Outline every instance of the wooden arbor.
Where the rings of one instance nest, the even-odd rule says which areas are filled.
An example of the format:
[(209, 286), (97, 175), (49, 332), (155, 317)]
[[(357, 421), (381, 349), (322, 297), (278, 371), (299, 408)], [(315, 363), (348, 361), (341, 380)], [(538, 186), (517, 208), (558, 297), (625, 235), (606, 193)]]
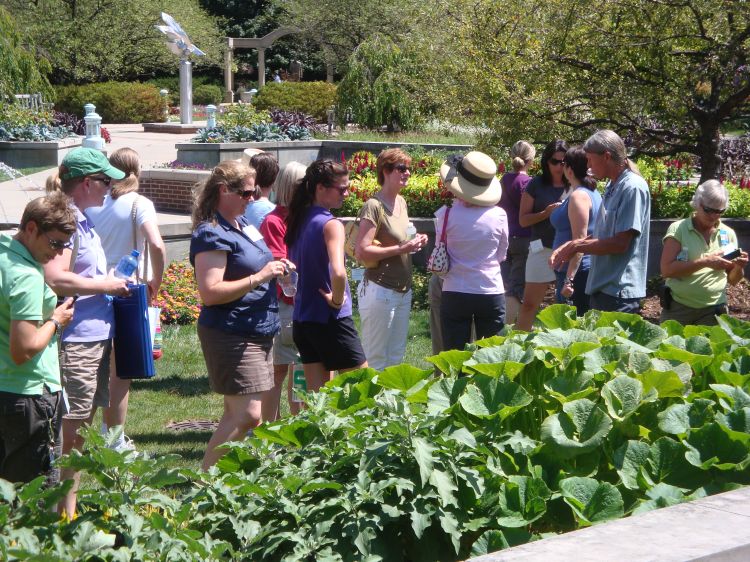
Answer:
[[(265, 85), (265, 51), (278, 39), (289, 34), (300, 33), (300, 29), (293, 27), (281, 27), (261, 38), (227, 38), (228, 46), (225, 56), (225, 102), (233, 102), (234, 79), (232, 69), (234, 49), (257, 49), (258, 53), (258, 87), (261, 88)], [(333, 82), (333, 68), (331, 63), (327, 61), (327, 82)]]

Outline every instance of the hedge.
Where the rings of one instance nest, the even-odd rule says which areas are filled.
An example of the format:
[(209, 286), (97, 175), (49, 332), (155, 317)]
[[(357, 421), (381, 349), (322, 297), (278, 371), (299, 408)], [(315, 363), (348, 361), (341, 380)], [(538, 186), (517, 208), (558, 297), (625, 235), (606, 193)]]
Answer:
[(264, 86), (254, 98), (253, 103), (258, 109), (278, 109), (303, 112), (314, 117), (321, 122), (326, 122), (326, 111), (335, 104), (336, 94), (336, 86), (326, 82), (273, 82)]
[(162, 117), (163, 103), (159, 93), (159, 89), (154, 85), (137, 82), (107, 82), (94, 84), (61, 86), (56, 87), (55, 109), (59, 111), (83, 116), (85, 103), (93, 103), (96, 107), (96, 112), (102, 117), (103, 123), (135, 123), (161, 121)]

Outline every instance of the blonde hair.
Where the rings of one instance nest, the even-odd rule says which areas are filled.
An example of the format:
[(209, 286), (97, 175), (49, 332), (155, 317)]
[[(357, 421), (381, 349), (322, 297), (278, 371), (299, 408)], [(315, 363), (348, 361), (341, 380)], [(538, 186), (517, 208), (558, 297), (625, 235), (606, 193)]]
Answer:
[(110, 156), (109, 161), (111, 165), (125, 173), (126, 178), (112, 182), (111, 197), (115, 199), (129, 192), (137, 191), (139, 187), (140, 161), (138, 153), (133, 149), (125, 147), (117, 150)]
[(535, 157), (536, 151), (533, 145), (532, 145), (526, 141), (520, 140), (515, 143), (511, 149), (510, 154), (514, 171), (518, 172), (529, 164)]
[(243, 184), (248, 178), (256, 178), (256, 171), (243, 162), (234, 160), (228, 160), (222, 162), (213, 169), (209, 178), (195, 185), (193, 194), (192, 226), (194, 230), (201, 223), (207, 221), (215, 222), (215, 215), (219, 199), (219, 188), (224, 185), (233, 190), (238, 191), (242, 190)]
[(56, 170), (48, 176), (45, 182), (45, 188), (46, 192), (50, 194), (55, 192), (62, 191), (62, 184), (60, 178), (59, 172), (60, 171)]
[(291, 201), (294, 191), (299, 184), (301, 179), (305, 176), (306, 166), (296, 161), (293, 161), (286, 164), (278, 175), (276, 181), (274, 188), (276, 195), (276, 201), (279, 206), (287, 207)]
[(61, 172), (67, 171), (67, 168), (61, 164), (53, 173), (49, 175), (45, 181), (45, 189), (47, 193), (53, 193), (57, 191), (63, 192), (66, 196), (70, 197), (75, 188), (85, 180), (85, 176), (70, 178), (63, 180), (61, 178)]

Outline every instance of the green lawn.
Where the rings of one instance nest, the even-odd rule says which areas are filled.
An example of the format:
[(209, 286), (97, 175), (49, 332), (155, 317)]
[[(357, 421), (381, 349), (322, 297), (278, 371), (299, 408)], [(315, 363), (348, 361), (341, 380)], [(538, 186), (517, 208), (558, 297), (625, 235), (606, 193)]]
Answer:
[[(18, 169), (22, 174), (27, 176), (38, 172), (47, 170), (51, 168), (50, 166), (36, 166), (34, 167), (27, 167)], [(7, 174), (0, 169), (0, 182), (7, 181), (13, 179)]]
[[(164, 326), (164, 356), (157, 361), (157, 375), (149, 381), (134, 381), (131, 390), (129, 413), (125, 431), (134, 441), (139, 450), (155, 454), (176, 453), (184, 459), (181, 464), (197, 468), (203, 455), (210, 433), (205, 431), (175, 431), (167, 429), (167, 425), (173, 422), (192, 420), (218, 420), (222, 412), (222, 401), (220, 396), (210, 391), (195, 326)], [(429, 313), (425, 311), (413, 311), (411, 320), (405, 361), (414, 365), (427, 368), (424, 357), (431, 355), (431, 348), (429, 328)], [(288, 405), (284, 396), (282, 402), (282, 413), (288, 413)]]

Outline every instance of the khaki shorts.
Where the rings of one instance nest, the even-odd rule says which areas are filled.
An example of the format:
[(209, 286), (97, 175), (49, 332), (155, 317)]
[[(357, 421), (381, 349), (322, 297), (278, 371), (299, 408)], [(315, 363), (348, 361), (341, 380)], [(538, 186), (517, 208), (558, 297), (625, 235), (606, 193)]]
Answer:
[(274, 337), (273, 344), (273, 365), (283, 365), (295, 363), (297, 361), (298, 353), (293, 338), (292, 319), (294, 306), (279, 300), (279, 316), (281, 327), (280, 332)]
[(210, 390), (223, 395), (244, 395), (264, 392), (274, 387), (274, 377), (272, 357), (272, 345), (273, 341), (271, 337), (255, 340), (249, 339), (239, 334), (211, 328), (198, 324), (198, 334), (207, 368)]
[(66, 419), (88, 419), (94, 407), (109, 407), (109, 383), (112, 340), (104, 340), (93, 342), (63, 342), (61, 348), (60, 363), (62, 383), (68, 398), (69, 411), (62, 416)]

